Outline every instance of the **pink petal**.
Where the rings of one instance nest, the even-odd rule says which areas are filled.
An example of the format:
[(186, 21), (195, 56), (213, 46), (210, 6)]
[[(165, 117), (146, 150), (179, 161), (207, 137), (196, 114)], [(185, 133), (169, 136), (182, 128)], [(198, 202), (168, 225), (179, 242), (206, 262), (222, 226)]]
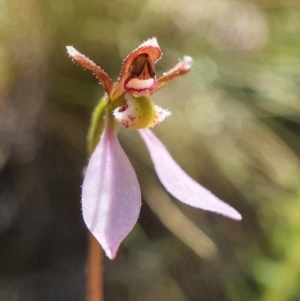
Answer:
[(139, 215), (141, 204), (141, 194), (137, 178), (133, 168), (117, 139), (113, 126), (108, 126), (105, 130), (97, 146), (90, 159), (85, 176), (82, 189), (82, 205), (84, 221), (89, 229), (99, 242), (107, 255), (110, 259), (114, 259), (117, 251), (121, 242), (129, 233), (137, 221)]
[(149, 151), (157, 173), (160, 180), (168, 192), (176, 198), (184, 203), (197, 208), (210, 211), (221, 214), (233, 219), (239, 220), (243, 219), (237, 211), (227, 204), (222, 201), (205, 188), (199, 184), (187, 175), (174, 160), (163, 144), (161, 142), (149, 129), (145, 129), (141, 130), (138, 130)]

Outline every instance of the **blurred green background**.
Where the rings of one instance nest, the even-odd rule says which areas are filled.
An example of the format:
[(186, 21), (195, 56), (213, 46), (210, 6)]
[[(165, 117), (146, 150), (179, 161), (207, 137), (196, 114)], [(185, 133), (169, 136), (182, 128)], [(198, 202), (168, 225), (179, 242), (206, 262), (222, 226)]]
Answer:
[(158, 182), (145, 147), (135, 131), (120, 129), (119, 137), (136, 170), (141, 183), (144, 200), (139, 222), (122, 245), (115, 261), (105, 260), (104, 280), (105, 300), (240, 301), (250, 300), (269, 301), (300, 301), (300, 196), (299, 173), (300, 127), (300, 3), (296, 0), (217, 1), (177, 0), (118, 1), (88, 0), (0, 0), (0, 301), (84, 301), (86, 296), (85, 263), (87, 252), (87, 231), (81, 217), (80, 202), (82, 171), (87, 162), (86, 137), (91, 113), (104, 91), (93, 75), (72, 63), (67, 55), (65, 45), (72, 45), (100, 65), (115, 81), (118, 77), (123, 58), (145, 39), (156, 36), (164, 53), (157, 65), (158, 76), (169, 69), (185, 54), (194, 57), (194, 67), (189, 74), (164, 88), (153, 97), (154, 102), (173, 111), (173, 116), (155, 130), (175, 158), (189, 174), (243, 214), (243, 222), (237, 222), (185, 206), (170, 198)]

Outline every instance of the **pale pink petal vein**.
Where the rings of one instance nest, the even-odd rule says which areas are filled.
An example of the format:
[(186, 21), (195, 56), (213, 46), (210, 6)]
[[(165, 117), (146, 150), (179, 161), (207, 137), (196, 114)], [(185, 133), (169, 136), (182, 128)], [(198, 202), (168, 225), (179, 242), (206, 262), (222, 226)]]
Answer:
[(141, 204), (141, 192), (135, 172), (132, 166), (117, 139), (115, 131), (113, 127), (108, 125), (104, 131), (100, 140), (90, 159), (85, 176), (82, 189), (82, 206), (84, 221), (89, 229), (99, 242), (104, 250), (107, 256), (111, 259), (115, 258), (119, 245), (131, 230), (137, 221), (139, 215)]
[(209, 191), (187, 175), (175, 161), (160, 140), (155, 136), (151, 130), (147, 129), (141, 129), (139, 132), (149, 151), (157, 174), (161, 182), (169, 193), (182, 202), (191, 206), (221, 214), (230, 218), (238, 220), (242, 219), (241, 215), (233, 208), (218, 198)]

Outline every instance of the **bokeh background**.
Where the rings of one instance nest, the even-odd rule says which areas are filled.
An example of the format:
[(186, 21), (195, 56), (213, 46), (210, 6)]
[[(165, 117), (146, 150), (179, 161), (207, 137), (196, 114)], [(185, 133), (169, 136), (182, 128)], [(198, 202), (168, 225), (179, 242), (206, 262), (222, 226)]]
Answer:
[(87, 162), (86, 137), (91, 113), (104, 91), (93, 75), (72, 63), (67, 55), (65, 45), (72, 45), (104, 68), (115, 81), (118, 77), (123, 58), (145, 39), (156, 36), (164, 53), (157, 66), (158, 75), (169, 69), (184, 55), (191, 55), (195, 65), (188, 75), (163, 89), (152, 98), (156, 103), (172, 111), (174, 116), (154, 130), (175, 158), (190, 175), (243, 214), (243, 222), (238, 222), (188, 207), (171, 198), (159, 184), (145, 147), (135, 132), (121, 129), (118, 135), (136, 170), (142, 186), (143, 204), (139, 222), (121, 247), (115, 261), (104, 260), (104, 278), (105, 300), (240, 301), (250, 300), (269, 301), (300, 301), (300, 208), (299, 161), (300, 139), (300, 3), (296, 0), (217, 1), (183, 0), (108, 1), (100, 0), (0, 0), (0, 301), (83, 301), (86, 297), (86, 279), (87, 231), (81, 217), (80, 202), (82, 171)]

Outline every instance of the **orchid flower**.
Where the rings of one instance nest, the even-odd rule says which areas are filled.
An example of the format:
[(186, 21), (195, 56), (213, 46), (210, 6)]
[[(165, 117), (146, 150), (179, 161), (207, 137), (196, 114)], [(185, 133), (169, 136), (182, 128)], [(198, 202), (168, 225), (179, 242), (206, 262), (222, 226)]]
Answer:
[(171, 112), (154, 104), (149, 97), (154, 93), (174, 79), (188, 73), (192, 66), (192, 58), (185, 56), (169, 71), (160, 77), (156, 78), (155, 63), (161, 58), (162, 54), (156, 38), (152, 38), (146, 41), (128, 55), (124, 62), (120, 77), (115, 85), (103, 70), (88, 58), (71, 46), (66, 47), (72, 60), (94, 73), (104, 87), (106, 93), (96, 108), (94, 112), (88, 137), (91, 156), (86, 171), (82, 188), (82, 207), (84, 220), (88, 228), (98, 241), (109, 258), (114, 259), (121, 243), (135, 225), (139, 216), (141, 204), (141, 194), (139, 184), (134, 169), (118, 141), (116, 134), (116, 123), (126, 128), (138, 130), (148, 149), (158, 177), (166, 190), (178, 200), (188, 205), (205, 210), (215, 212), (236, 220), (240, 220), (241, 216), (236, 210), (216, 197), (212, 193), (188, 176), (173, 159), (168, 151), (162, 143), (149, 128), (156, 126), (169, 116)]

